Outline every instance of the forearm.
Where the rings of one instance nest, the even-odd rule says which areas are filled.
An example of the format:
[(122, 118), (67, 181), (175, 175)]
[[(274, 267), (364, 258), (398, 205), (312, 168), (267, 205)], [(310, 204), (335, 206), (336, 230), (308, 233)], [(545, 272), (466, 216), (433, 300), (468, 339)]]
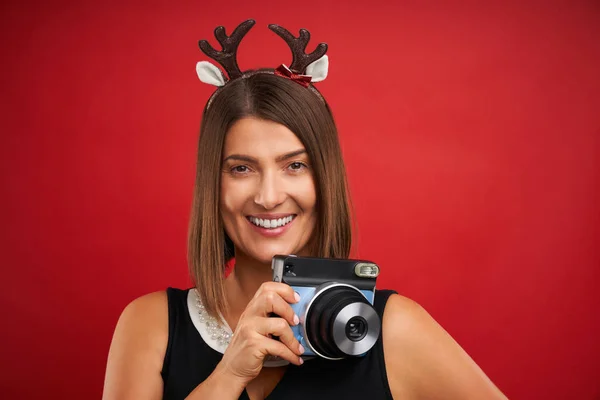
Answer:
[(225, 370), (220, 363), (208, 378), (195, 388), (193, 392), (190, 393), (186, 400), (237, 400), (245, 388), (246, 383), (232, 376), (225, 371)]

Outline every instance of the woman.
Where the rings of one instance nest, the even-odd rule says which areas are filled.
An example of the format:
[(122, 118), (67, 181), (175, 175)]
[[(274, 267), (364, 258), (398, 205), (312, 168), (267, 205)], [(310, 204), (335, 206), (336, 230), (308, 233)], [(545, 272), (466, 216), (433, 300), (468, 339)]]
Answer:
[[(125, 308), (117, 325), (109, 353), (104, 393), (104, 399), (224, 399), (305, 398), (482, 399), (505, 398), (460, 346), (416, 303), (391, 291), (377, 290), (374, 306), (382, 321), (382, 337), (366, 356), (335, 361), (317, 358), (302, 362), (303, 349), (290, 330), (299, 322), (290, 305), (300, 300), (289, 286), (271, 281), (271, 259), (276, 253), (347, 259), (351, 245), (350, 212), (345, 172), (335, 124), (327, 103), (312, 84), (327, 76), (327, 46), (321, 43), (312, 54), (303, 54), (310, 35), (302, 29), (299, 39), (277, 25), (269, 27), (289, 43), (295, 58), (290, 67), (241, 72), (235, 58), (238, 44), (255, 22), (245, 21), (228, 37), (221, 26), (214, 32), (224, 50), (218, 53), (203, 40), (199, 45), (205, 53), (222, 64), (228, 77), (210, 63), (198, 63), (197, 70), (201, 81), (219, 86), (204, 110), (198, 150), (198, 166), (189, 237), (189, 260), (196, 287), (190, 290), (171, 289), (139, 297)], [(224, 266), (235, 256), (235, 268), (227, 275)]]

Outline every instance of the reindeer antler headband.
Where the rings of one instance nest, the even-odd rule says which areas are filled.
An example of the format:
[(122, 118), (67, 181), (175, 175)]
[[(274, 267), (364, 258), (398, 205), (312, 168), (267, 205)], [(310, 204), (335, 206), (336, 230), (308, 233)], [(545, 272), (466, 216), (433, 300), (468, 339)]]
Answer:
[[(306, 87), (311, 83), (323, 81), (327, 77), (328, 69), (328, 58), (325, 54), (328, 48), (327, 43), (320, 43), (312, 53), (306, 54), (305, 51), (310, 38), (310, 32), (301, 28), (299, 37), (295, 37), (283, 27), (272, 23), (268, 28), (285, 40), (292, 52), (293, 58), (289, 67), (283, 64), (273, 70), (275, 74), (292, 80)], [(245, 74), (240, 69), (237, 62), (237, 50), (240, 43), (243, 38), (255, 24), (255, 21), (250, 19), (240, 24), (228, 37), (223, 26), (218, 26), (213, 33), (222, 47), (222, 51), (217, 51), (205, 40), (199, 40), (199, 47), (205, 54), (219, 63), (228, 75), (226, 77), (221, 70), (213, 64), (207, 61), (201, 61), (197, 63), (196, 70), (199, 78), (202, 82), (220, 87), (233, 80), (241, 77)]]

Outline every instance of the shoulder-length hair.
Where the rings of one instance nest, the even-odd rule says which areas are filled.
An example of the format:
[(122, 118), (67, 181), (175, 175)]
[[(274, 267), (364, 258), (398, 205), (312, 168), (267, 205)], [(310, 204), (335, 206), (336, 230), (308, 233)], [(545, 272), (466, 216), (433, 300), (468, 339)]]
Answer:
[(217, 90), (204, 108), (198, 145), (196, 177), (188, 235), (188, 262), (190, 273), (205, 309), (211, 316), (217, 316), (227, 308), (224, 293), (225, 265), (234, 255), (233, 243), (224, 230), (219, 208), (222, 160), (225, 137), (230, 127), (237, 121), (245, 117), (255, 117), (280, 123), (292, 131), (304, 145), (312, 165), (315, 181), (317, 201), (317, 222), (314, 234), (314, 257), (348, 258), (352, 247), (351, 208), (346, 174), (336, 127), (330, 107), (314, 86), (307, 88), (295, 82), (264, 71), (256, 71), (241, 78), (232, 81)]

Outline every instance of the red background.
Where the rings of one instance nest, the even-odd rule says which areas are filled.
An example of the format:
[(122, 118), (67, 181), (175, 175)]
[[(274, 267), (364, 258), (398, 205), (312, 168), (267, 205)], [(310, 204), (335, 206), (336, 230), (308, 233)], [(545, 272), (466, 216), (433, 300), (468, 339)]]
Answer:
[(1, 142), (0, 147), (2, 280), (0, 294), (2, 312), (0, 385), (3, 398), (101, 398), (107, 349), (120, 311), (134, 297), (170, 286), (188, 286), (185, 258), (186, 230), (194, 176), (195, 153), (201, 110), (213, 88), (198, 82), (194, 63), (205, 58), (196, 45), (204, 37), (214, 43), (213, 28), (221, 23), (230, 30), (246, 18), (258, 21), (239, 49), (241, 67), (275, 66), (291, 60), (286, 44), (266, 28), (269, 23), (279, 23), (296, 33), (303, 26), (312, 32), (311, 50), (320, 40), (329, 42), (330, 77), (319, 85), (333, 109), (338, 122), (358, 220), (358, 256), (374, 260), (383, 267), (380, 287), (393, 288), (422, 304), (448, 330), (511, 399), (600, 399), (599, 283), (600, 247), (600, 3), (592, 1), (536, 2), (532, 3), (344, 1), (269, 2), (259, 6), (242, 1), (37, 2), (12, 0), (2, 2)]

